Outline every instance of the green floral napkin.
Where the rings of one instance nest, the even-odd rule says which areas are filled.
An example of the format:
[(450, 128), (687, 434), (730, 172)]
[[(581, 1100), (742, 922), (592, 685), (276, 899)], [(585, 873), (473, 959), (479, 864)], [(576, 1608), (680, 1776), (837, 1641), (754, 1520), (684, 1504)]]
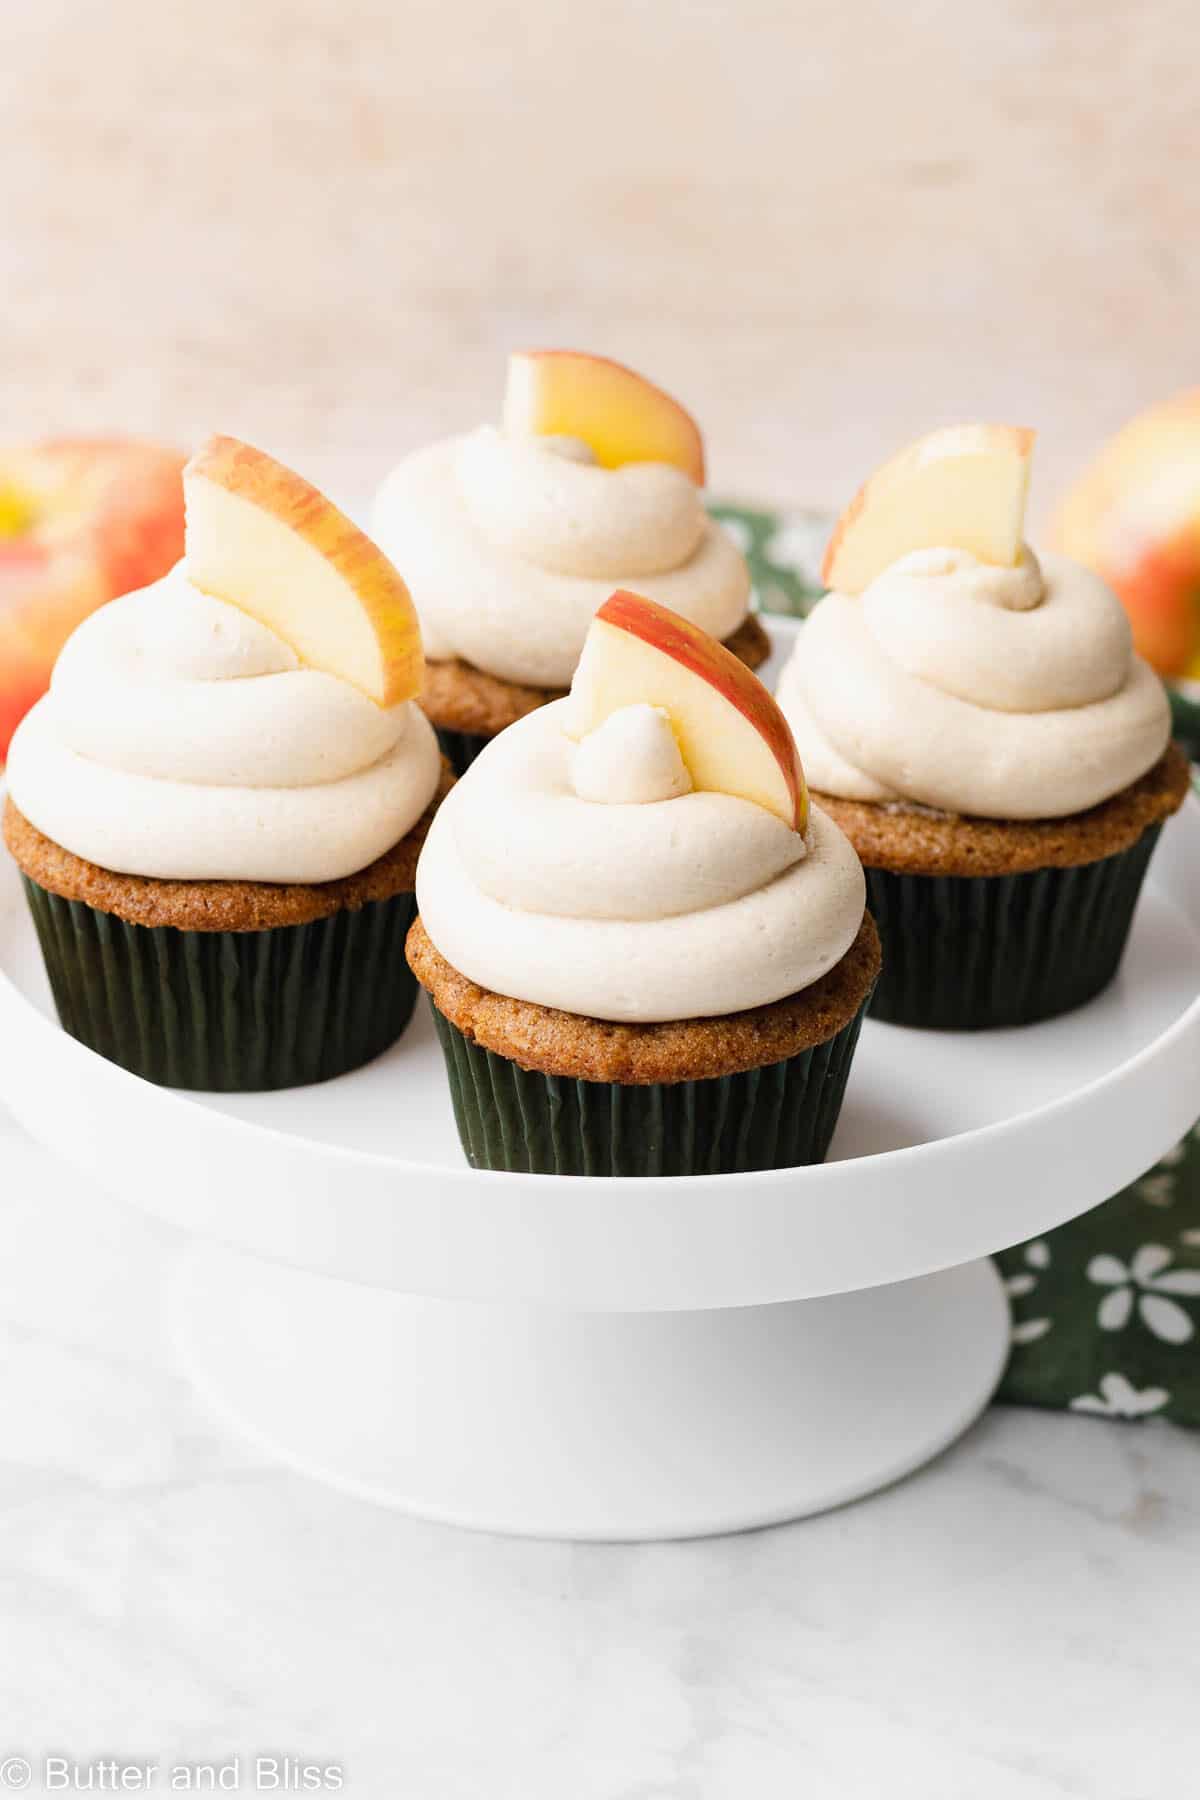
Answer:
[[(1161, 1416), (1200, 1428), (1200, 1124), (1146, 1175), (1078, 1220), (996, 1257), (1014, 1309), (1012, 1353), (998, 1399), (1125, 1419)], [(817, 513), (785, 513), (724, 503), (711, 509), (740, 541), (750, 565), (762, 610), (802, 617), (822, 591), (817, 568), (831, 521)], [(1200, 756), (1200, 707), (1176, 694), (1173, 699), (1177, 734)]]

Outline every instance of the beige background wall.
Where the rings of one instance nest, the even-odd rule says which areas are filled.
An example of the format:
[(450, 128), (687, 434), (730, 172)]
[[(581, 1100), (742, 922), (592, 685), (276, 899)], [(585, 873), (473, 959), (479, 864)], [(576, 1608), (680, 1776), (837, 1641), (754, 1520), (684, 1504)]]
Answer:
[(1041, 499), (1097, 438), (1143, 401), (1200, 378), (1200, 22), (1194, 0), (824, 0), (590, 0), (205, 0), (0, 0), (0, 259), (4, 435), (113, 425), (189, 440), (215, 425), (260, 438), (339, 486), (366, 484), (395, 451), (495, 412), (507, 346), (540, 342), (592, 346), (639, 364), (687, 400), (707, 430), (715, 485), (785, 498), (836, 502), (885, 448), (940, 419), (986, 413), (1042, 426)]

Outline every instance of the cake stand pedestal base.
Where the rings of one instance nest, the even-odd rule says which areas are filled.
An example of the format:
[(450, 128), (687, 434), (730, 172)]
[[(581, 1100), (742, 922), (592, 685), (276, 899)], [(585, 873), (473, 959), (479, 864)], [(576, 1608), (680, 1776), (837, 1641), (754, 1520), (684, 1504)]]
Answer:
[(1005, 1365), (1009, 1310), (995, 1270), (986, 1260), (897, 1284), (791, 1303), (703, 1312), (594, 1313), (411, 1297), (309, 1273), (203, 1245), (182, 1252), (169, 1300), (171, 1334), (188, 1375), (220, 1416), (298, 1470), (353, 1494), (453, 1525), (538, 1537), (621, 1540), (688, 1537), (754, 1527), (812, 1514), (874, 1491), (918, 1467), (960, 1435), (985, 1406)]

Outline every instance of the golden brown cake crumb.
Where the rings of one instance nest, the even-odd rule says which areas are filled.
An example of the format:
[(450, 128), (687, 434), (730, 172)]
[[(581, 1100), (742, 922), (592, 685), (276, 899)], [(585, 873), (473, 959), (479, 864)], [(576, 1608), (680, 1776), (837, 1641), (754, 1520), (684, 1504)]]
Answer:
[(750, 669), (755, 670), (765, 662), (771, 654), (772, 642), (758, 615), (750, 612), (732, 635), (724, 640), (724, 645)]
[(850, 840), (864, 865), (900, 874), (951, 876), (997, 876), (1092, 863), (1130, 848), (1148, 827), (1162, 822), (1181, 807), (1190, 785), (1190, 768), (1184, 752), (1173, 742), (1158, 763), (1141, 779), (1098, 806), (1060, 819), (1040, 821), (1002, 821), (936, 813), (897, 806), (849, 801), (813, 790), (812, 800), (837, 823)]
[(241, 881), (175, 881), (115, 873), (76, 856), (37, 830), (9, 798), (4, 812), (3, 833), (6, 844), (23, 872), (48, 891), (140, 925), (173, 927), (191, 931), (250, 931), (301, 924), (414, 890), (416, 861), (437, 808), (455, 782), (450, 765), (443, 759), (441, 778), (432, 803), (409, 832), (371, 865), (347, 877), (321, 884), (284, 884)]
[[(534, 687), (502, 680), (458, 659), (426, 660), (421, 704), (437, 728), (492, 737), (546, 703), (563, 697), (566, 690)], [(757, 616), (749, 615), (724, 644), (750, 669), (758, 668), (769, 656), (772, 642)]]
[(426, 658), (421, 698), (422, 709), (437, 728), (491, 737), (551, 700), (561, 698), (565, 690), (545, 689), (513, 683), (491, 675), (460, 659), (433, 660)]
[(468, 980), (440, 955), (418, 918), (408, 933), (407, 952), (410, 965), (438, 1008), (467, 1038), (527, 1069), (574, 1079), (642, 1085), (719, 1077), (778, 1062), (831, 1039), (854, 1018), (876, 980), (882, 962), (878, 936), (872, 917), (866, 913), (854, 944), (828, 973), (805, 990), (768, 1005), (725, 1016), (652, 1024), (625, 1024), (605, 1022), (499, 995)]

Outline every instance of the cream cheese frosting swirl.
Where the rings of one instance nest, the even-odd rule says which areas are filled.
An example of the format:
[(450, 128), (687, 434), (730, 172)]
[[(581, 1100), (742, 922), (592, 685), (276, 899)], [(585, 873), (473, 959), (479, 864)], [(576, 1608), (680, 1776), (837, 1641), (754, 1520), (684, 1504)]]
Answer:
[(504, 732), (479, 757), (439, 809), (417, 869), (417, 901), (428, 935), (442, 955), (471, 980), (507, 996), (600, 1019), (641, 1023), (725, 1014), (768, 1003), (807, 987), (840, 960), (856, 938), (864, 912), (866, 884), (854, 850), (830, 819), (814, 808), (804, 837), (767, 810), (732, 795), (679, 790), (668, 717), (654, 708), (624, 708), (577, 746), (570, 738), (570, 698), (543, 707)]
[(950, 812), (1012, 821), (1063, 817), (1104, 801), (1145, 773), (1162, 756), (1170, 737), (1170, 713), (1162, 683), (1134, 653), (1128, 620), (1116, 596), (1095, 574), (1062, 557), (1047, 555), (1039, 562), (1027, 548), (1015, 569), (987, 566), (962, 550), (935, 549), (912, 552), (883, 572), (857, 599), (831, 592), (812, 610), (777, 690), (813, 790), (852, 800), (915, 803)]
[(194, 588), (180, 565), (158, 583), (106, 605), (77, 628), (57, 660), (49, 692), (24, 719), (9, 748), (8, 781), (14, 802), (40, 831), (75, 854), (116, 872), (169, 879), (217, 879), (291, 883), (328, 881), (357, 872), (397, 842), (424, 812), (436, 788), (441, 762), (433, 730), (414, 702), (382, 710), (347, 682), (305, 667), (274, 633), (241, 611)]
[(433, 659), (459, 658), (508, 681), (553, 688), (569, 685), (593, 614), (615, 587), (634, 582), (638, 591), (682, 614), (720, 640), (732, 634), (747, 616), (750, 588), (748, 568), (732, 538), (706, 514), (700, 491), (683, 471), (662, 463), (631, 463), (612, 470), (598, 466), (587, 444), (564, 437), (513, 437), (487, 426), (466, 436), (444, 441), (403, 460), (381, 486), (370, 530), (382, 549), (403, 568), (420, 615), (426, 652)]

